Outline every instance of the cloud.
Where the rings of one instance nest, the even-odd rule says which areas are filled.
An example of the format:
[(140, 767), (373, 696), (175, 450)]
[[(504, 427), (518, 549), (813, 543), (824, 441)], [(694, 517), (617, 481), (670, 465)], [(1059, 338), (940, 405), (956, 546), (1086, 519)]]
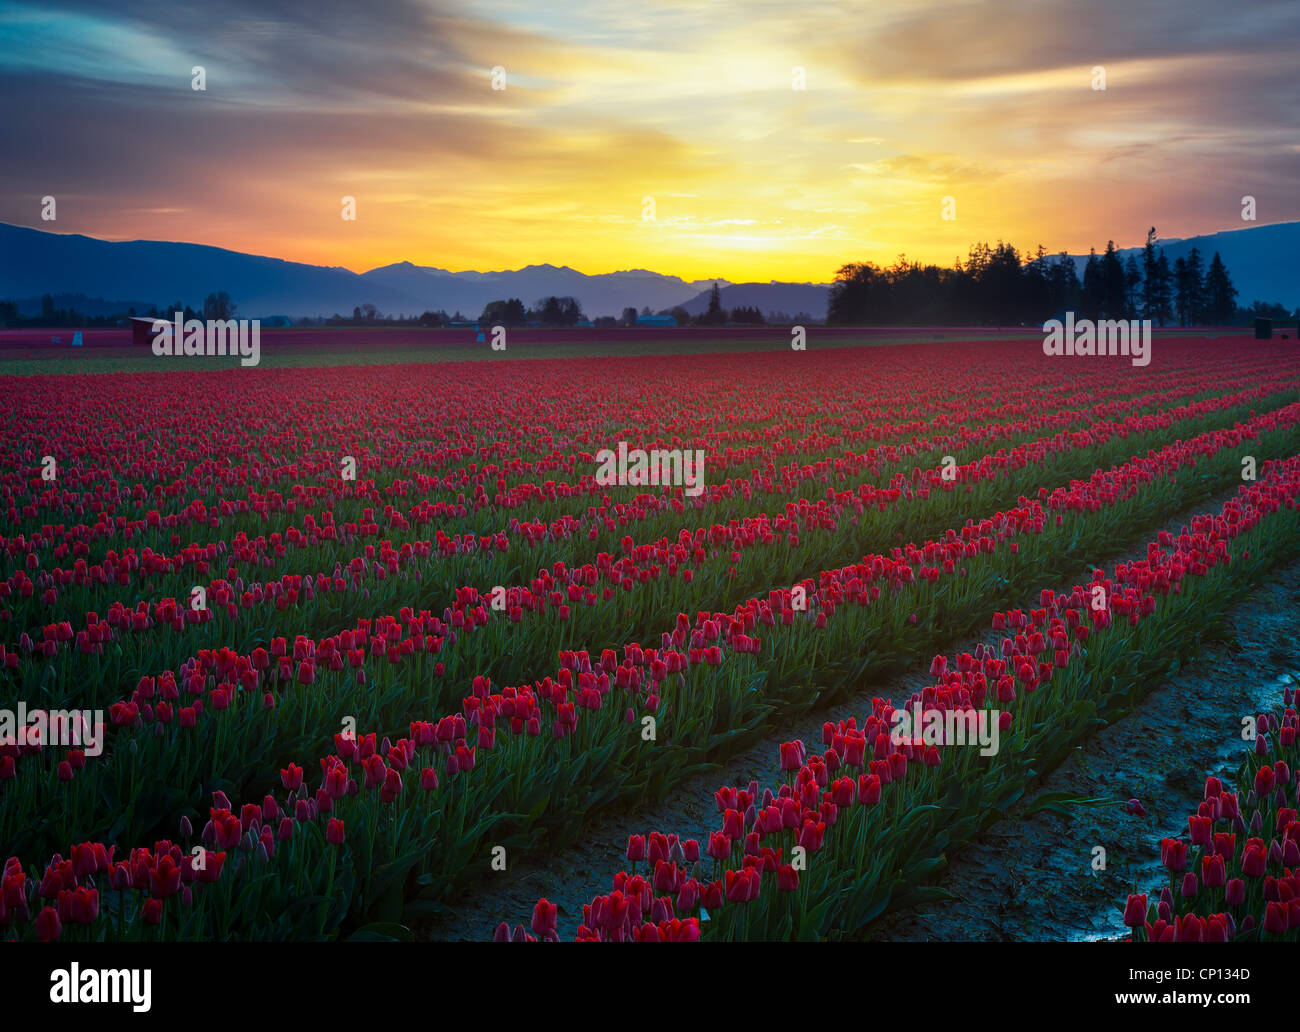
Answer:
[[(169, 0), (77, 0), (6, 8), (0, 16), (0, 103), (5, 104), (8, 151), (0, 172), (0, 220), (39, 226), (39, 197), (59, 196), (59, 229), (108, 236), (186, 239), (358, 269), (407, 258), (428, 265), (508, 267), (549, 261), (593, 271), (635, 265), (681, 274), (824, 280), (845, 260), (908, 255), (946, 262), (976, 239), (1008, 238), (1075, 250), (1157, 224), (1171, 236), (1231, 227), (1248, 192), (1273, 222), (1300, 217), (1293, 124), (1300, 84), (1293, 72), (1299, 39), (1290, 5), (1242, 0), (1226, 12), (1216, 0), (875, 0), (866, 4), (764, 0), (626, 0), (616, 5), (523, 5), (510, 0), (216, 1), (198, 7)], [(350, 225), (338, 218), (340, 196), (356, 196), (360, 217)], [(643, 195), (655, 196), (659, 218), (649, 226), (639, 217)], [(958, 221), (940, 220), (939, 198), (957, 197)], [(193, 65), (207, 69), (206, 93), (189, 88)], [(1106, 91), (1092, 90), (1093, 66), (1106, 67)], [(491, 89), (491, 68), (505, 67), (507, 89)], [(792, 90), (792, 67), (806, 70), (807, 90)]]

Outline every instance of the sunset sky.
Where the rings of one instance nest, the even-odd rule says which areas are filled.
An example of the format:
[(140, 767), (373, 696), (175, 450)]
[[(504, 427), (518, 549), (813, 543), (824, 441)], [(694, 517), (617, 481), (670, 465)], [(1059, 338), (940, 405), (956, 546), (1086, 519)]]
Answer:
[[(359, 271), (400, 260), (451, 269), (502, 269), (547, 262), (593, 273), (640, 267), (693, 279), (828, 281), (845, 261), (907, 257), (949, 265), (977, 239), (1073, 251), (1139, 244), (1152, 224), (1166, 239), (1241, 227), (1241, 197), (1255, 196), (1260, 224), (1300, 219), (1300, 20), (1295, 2), (1173, 0), (1134, 7), (1126, 0), (873, 0), (863, 4), (714, 0), (541, 3), (344, 0), (179, 3), (169, 0), (23, 4), (0, 11), (0, 89), (7, 152), (0, 166), (0, 221), (66, 233), (197, 242)], [(58, 222), (40, 221), (42, 196), (57, 197)], [(340, 218), (342, 195), (356, 197), (357, 221)], [(191, 90), (192, 66), (205, 66), (207, 92)], [(943, 197), (956, 198), (956, 220), (941, 219)], [(793, 67), (805, 68), (806, 90), (791, 89)], [(492, 89), (493, 67), (505, 67), (506, 89)], [(1095, 65), (1105, 67), (1106, 90), (1092, 89)], [(643, 219), (644, 197), (654, 197), (655, 219)]]

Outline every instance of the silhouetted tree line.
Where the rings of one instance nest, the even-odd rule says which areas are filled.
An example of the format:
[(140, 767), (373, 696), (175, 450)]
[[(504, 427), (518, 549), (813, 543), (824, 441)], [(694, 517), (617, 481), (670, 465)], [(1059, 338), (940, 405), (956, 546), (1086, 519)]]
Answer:
[(368, 303), (354, 307), (351, 317), (337, 313), (327, 318), (301, 318), (295, 325), (304, 326), (325, 325), (339, 327), (354, 326), (441, 327), (452, 321), (465, 321), (465, 317), (458, 312), (451, 316), (442, 310), (425, 312), (418, 316), (412, 315), (386, 315), (379, 311), (375, 305)]
[(1197, 248), (1170, 265), (1162, 249), (1155, 246), (1153, 228), (1140, 263), (1133, 253), (1122, 261), (1112, 240), (1101, 255), (1092, 250), (1079, 277), (1074, 260), (1065, 252), (1049, 257), (1041, 244), (1033, 255), (1022, 255), (1009, 243), (973, 245), (965, 262), (958, 259), (951, 269), (908, 261), (904, 255), (888, 269), (869, 262), (843, 265), (830, 291), (827, 323), (843, 325), (1036, 325), (1070, 310), (1086, 319), (1149, 319), (1160, 324), (1198, 325), (1231, 323), (1251, 310), (1238, 313), (1235, 287), (1218, 251), (1206, 267)]
[(712, 326), (731, 324), (750, 324), (763, 325), (768, 321), (757, 306), (736, 306), (729, 311), (722, 305), (720, 286), (716, 281), (711, 288), (709, 301), (706, 310), (692, 321), (684, 309), (673, 309), (670, 313), (675, 315), (680, 312), (679, 323), (694, 322), (699, 325)]
[(491, 301), (485, 306), (478, 320), (483, 325), (500, 325), (508, 327), (533, 324), (549, 327), (570, 327), (585, 319), (580, 303), (571, 296), (549, 296), (538, 300), (532, 308), (526, 309), (519, 298)]
[[(47, 293), (41, 297), (41, 312), (37, 315), (23, 316), (16, 301), (0, 301), (0, 326), (17, 328), (62, 327), (82, 328), (119, 326), (136, 316), (171, 320), (176, 312), (182, 312), (185, 319), (234, 319), (237, 306), (226, 291), (209, 293), (201, 307), (197, 309), (179, 301), (161, 308), (153, 306), (140, 310), (133, 306), (124, 311), (98, 315), (90, 315), (77, 311), (75, 307), (59, 308), (53, 296)], [(85, 300), (103, 303), (100, 298)]]
[(15, 301), (0, 301), (0, 326), (16, 328), (27, 327), (94, 327), (119, 325), (129, 317), (127, 313), (93, 316), (78, 312), (75, 308), (58, 308), (50, 294), (42, 296), (42, 307), (39, 315), (23, 316)]

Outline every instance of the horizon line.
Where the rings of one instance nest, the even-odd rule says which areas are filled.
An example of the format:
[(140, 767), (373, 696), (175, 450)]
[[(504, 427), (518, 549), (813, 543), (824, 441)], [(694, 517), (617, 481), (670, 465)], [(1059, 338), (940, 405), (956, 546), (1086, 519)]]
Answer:
[[(64, 232), (0, 220), (0, 226), (63, 237), (77, 236), (98, 242), (114, 244), (166, 244), (207, 248), (245, 257), (251, 257), (320, 269), (338, 269), (359, 276), (395, 266), (408, 265), (425, 272), (437, 272), (452, 276), (470, 274), (484, 276), (523, 272), (529, 269), (549, 268), (561, 271), (567, 270), (588, 278), (640, 272), (660, 277), (676, 279), (687, 285), (714, 282), (731, 286), (780, 284), (824, 287), (831, 286), (835, 280), (824, 282), (781, 279), (757, 280), (731, 280), (723, 276), (700, 277), (689, 279), (673, 273), (665, 273), (639, 266), (598, 272), (586, 272), (571, 265), (548, 262), (534, 262), (512, 269), (508, 268), (484, 270), (472, 269), (454, 270), (420, 264), (408, 258), (395, 260), (359, 271), (346, 265), (328, 265), (248, 251), (197, 241), (132, 237), (116, 239), (75, 231)], [(1300, 219), (1267, 223), (1262, 222), (1238, 228), (1219, 230), (1214, 232), (1158, 239), (1156, 246), (1259, 229), (1300, 224)], [(1087, 254), (1049, 249), (1045, 251), (1050, 258), (1065, 253), (1075, 258), (1086, 258)], [(1143, 244), (1123, 245), (1116, 243), (1116, 251), (1142, 249)], [(1031, 254), (1030, 250), (1017, 248), (1023, 258)], [(944, 267), (932, 262), (920, 262), (922, 266)], [(847, 259), (843, 265), (863, 260)], [(987, 240), (972, 242), (971, 247), (976, 243), (989, 244)], [(900, 258), (906, 257), (906, 250), (898, 252)], [(998, 237), (998, 243), (1010, 242)], [(1107, 243), (1116, 242), (1112, 236)]]

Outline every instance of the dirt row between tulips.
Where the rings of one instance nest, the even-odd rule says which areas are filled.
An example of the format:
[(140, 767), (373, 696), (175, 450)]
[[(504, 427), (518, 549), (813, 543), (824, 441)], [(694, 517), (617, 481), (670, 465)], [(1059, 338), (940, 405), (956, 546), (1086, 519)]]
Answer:
[[(1180, 735), (1163, 728), (1168, 745), (1146, 740), (1155, 734), (1142, 729), (1133, 736), (1131, 755), (1079, 762), (1079, 752), (1059, 768), (1089, 770), (1103, 782), (1095, 786), (1084, 776), (1050, 775), (1026, 799), (1047, 791), (1068, 791), (1080, 797), (1114, 796), (1114, 805), (1090, 809), (1067, 835), (1081, 840), (1077, 847), (1065, 839), (1057, 818), (1039, 813), (1028, 820), (1004, 819), (951, 859), (941, 883), (959, 899), (884, 918), (869, 932), (871, 939), (1056, 939), (1104, 935), (1116, 899), (1122, 901), (1134, 874), (1125, 865), (1127, 856), (1148, 858), (1150, 842), (1134, 839), (1133, 821), (1122, 805), (1130, 798), (1149, 799), (1146, 829), (1153, 833), (1157, 863), (1159, 837), (1176, 833), (1177, 822), (1195, 809), (1205, 777), (1216, 765), (1213, 727), (1252, 711), (1246, 677), (1225, 662), (1234, 655), (1217, 647), (1205, 650), (1196, 668), (1155, 691), (1133, 713), (1083, 745), (1083, 753), (1136, 721), (1152, 720), (1147, 710), (1169, 706), (1170, 689), (1183, 678), (1205, 686), (1203, 693), (1177, 692)], [(691, 777), (662, 802), (613, 808), (599, 815), (581, 843), (551, 855), (510, 858), (506, 871), (493, 873), (466, 890), (454, 915), (425, 923), (416, 932), (421, 940), (489, 940), (499, 922), (528, 925), (533, 906), (541, 896), (558, 905), (559, 939), (571, 939), (582, 919), (582, 906), (610, 889), (613, 875), (624, 868), (628, 835), (660, 831), (705, 843), (720, 824), (713, 796), (718, 787), (758, 782), (760, 790), (780, 784), (779, 743), (802, 738), (811, 751), (822, 749), (822, 724), (869, 714), (874, 696), (899, 702), (934, 682), (924, 667), (894, 678), (867, 683), (850, 699), (775, 724), (762, 741), (728, 759), (720, 769)], [(1282, 600), (1262, 588), (1231, 617), (1239, 641), (1267, 654), (1276, 628), (1265, 616), (1300, 627), (1300, 565), (1286, 570), (1288, 596)], [(1199, 503), (1164, 525), (1177, 533), (1196, 514), (1219, 510), (1236, 489)], [(946, 645), (944, 654), (973, 650), (978, 641), (997, 647), (1003, 633), (991, 631)], [(1152, 531), (1105, 565), (1145, 558)], [(1108, 849), (1108, 874), (1100, 880), (1090, 873), (1094, 843)], [(1158, 780), (1171, 770), (1184, 767), (1185, 788), (1175, 796)], [(1089, 580), (1093, 566), (1087, 565), (1059, 591)], [(1020, 846), (1007, 852), (1005, 836), (1016, 836)], [(1017, 887), (1010, 905), (1007, 885)], [(1036, 595), (1021, 605), (1037, 605)]]
[[(1073, 941), (1123, 938), (1122, 907), (1129, 891), (1157, 893), (1170, 882), (1160, 862), (1160, 838), (1188, 835), (1187, 818), (1202, 800), (1206, 775), (1215, 774), (1230, 784), (1249, 744), (1242, 739), (1242, 717), (1279, 708), (1284, 686), (1296, 687), (1300, 664), (1293, 645), (1300, 637), (1300, 563), (1294, 563), (1275, 574), (1229, 614), (1229, 638), (1204, 647), (1196, 662), (1178, 671), (1142, 701), (1130, 715), (1094, 735), (1037, 785), (1040, 792), (1064, 792), (1077, 799), (1108, 798), (1110, 804), (1076, 808), (1070, 819), (1043, 812), (1019, 820), (1015, 810), (950, 859), (950, 868), (940, 883), (957, 898), (885, 917), (870, 933), (873, 940)], [(1129, 813), (1123, 803), (1135, 797), (1146, 815)], [(1104, 849), (1105, 869), (1093, 870), (1097, 847)]]

